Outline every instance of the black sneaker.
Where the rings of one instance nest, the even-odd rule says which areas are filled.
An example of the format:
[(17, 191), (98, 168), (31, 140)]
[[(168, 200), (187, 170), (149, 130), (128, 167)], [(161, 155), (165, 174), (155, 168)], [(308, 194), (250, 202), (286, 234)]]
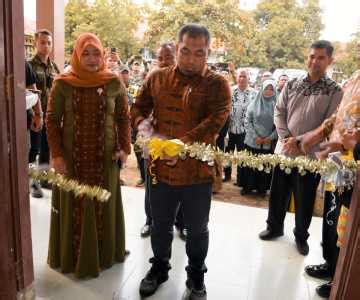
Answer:
[(299, 253), (304, 256), (308, 255), (309, 251), (309, 247), (307, 241), (303, 241), (295, 240), (296, 244), (296, 247)]
[(142, 297), (148, 297), (154, 294), (160, 285), (164, 282), (168, 280), (168, 269), (170, 269), (170, 266), (167, 270), (165, 269), (161, 269), (154, 264), (151, 268), (147, 273), (144, 279), (143, 278), (140, 284), (139, 292)]
[(331, 278), (332, 275), (331, 272), (329, 264), (326, 261), (325, 263), (317, 265), (309, 265), (305, 267), (305, 272), (310, 276), (315, 278), (324, 279)]
[(42, 180), (41, 179), (40, 184), (42, 188), (51, 190), (52, 188), (52, 184), (45, 180)]
[(44, 195), (40, 185), (38, 181), (36, 180), (32, 180), (30, 188), (31, 188), (31, 196), (35, 198), (42, 198)]
[(283, 230), (275, 231), (268, 228), (267, 229), (261, 232), (260, 231), (259, 238), (266, 241), (268, 240), (272, 240), (278, 237), (280, 237), (284, 235)]
[(206, 300), (207, 298), (207, 294), (205, 285), (203, 283), (199, 286), (196, 286), (196, 288), (191, 279), (187, 279), (186, 284), (186, 289), (183, 295), (182, 300)]
[(151, 226), (147, 224), (145, 224), (141, 229), (140, 235), (144, 238), (150, 236), (151, 232)]
[(325, 298), (329, 298), (331, 293), (332, 284), (331, 280), (330, 282), (328, 282), (319, 286), (316, 288), (316, 292), (320, 297)]
[(181, 229), (179, 232), (179, 236), (181, 240), (186, 241), (187, 233), (187, 229), (185, 228)]

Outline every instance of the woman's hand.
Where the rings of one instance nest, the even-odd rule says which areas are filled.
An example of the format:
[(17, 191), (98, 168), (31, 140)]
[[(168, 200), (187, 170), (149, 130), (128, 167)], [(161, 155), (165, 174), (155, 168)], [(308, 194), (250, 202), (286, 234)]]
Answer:
[(343, 146), (341, 142), (337, 141), (330, 141), (322, 143), (321, 142), (320, 147), (321, 151), (315, 153), (316, 157), (321, 160), (327, 159), (329, 153), (336, 152), (340, 151), (341, 153), (343, 150)]
[(59, 156), (59, 157), (52, 158), (50, 162), (50, 167), (54, 169), (56, 173), (64, 175), (66, 175), (67, 171), (66, 165), (65, 161), (63, 157)]
[(116, 151), (113, 155), (112, 158), (115, 162), (116, 161), (120, 159), (120, 162), (121, 160), (123, 166), (125, 166), (127, 160), (128, 154), (122, 150), (118, 150), (120, 151)]

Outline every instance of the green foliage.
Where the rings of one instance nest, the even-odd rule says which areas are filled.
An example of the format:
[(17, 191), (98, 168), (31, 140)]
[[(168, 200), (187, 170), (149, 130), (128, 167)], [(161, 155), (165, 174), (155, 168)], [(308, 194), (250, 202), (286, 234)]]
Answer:
[[(360, 32), (359, 32), (355, 34), (352, 40), (348, 43), (347, 43), (344, 55), (339, 59), (335, 62), (335, 66), (338, 70), (343, 72), (343, 78), (349, 78), (360, 66), (357, 57), (357, 45), (360, 40)], [(335, 46), (335, 52), (336, 50), (337, 46), (336, 48)]]
[(98, 35), (105, 47), (114, 47), (118, 49), (119, 54), (122, 59), (127, 59), (132, 53), (137, 53), (140, 48), (140, 41), (134, 36), (142, 19), (142, 9), (128, 0), (95, 0), (93, 4), (89, 4), (84, 0), (70, 0), (65, 9), (65, 34), (66, 52), (69, 56), (76, 37), (83, 32), (91, 32)]
[(209, 30), (216, 45), (225, 48), (224, 59), (230, 59), (237, 63), (249, 63), (254, 61), (254, 58), (249, 56), (251, 52), (249, 46), (254, 45), (254, 39), (256, 24), (250, 13), (240, 9), (239, 5), (239, 1), (233, 0), (164, 0), (158, 2), (159, 9), (154, 9), (150, 11), (148, 18), (148, 30), (146, 33), (146, 39), (149, 45), (153, 47), (164, 41), (176, 41), (179, 29), (185, 24), (190, 23), (198, 23), (206, 26)]
[(264, 0), (259, 3), (255, 12), (255, 19), (258, 25), (258, 39), (264, 45), (267, 58), (266, 66), (269, 68), (303, 68), (307, 49), (314, 40), (318, 39), (323, 26), (321, 22), (321, 10), (319, 6), (319, 0), (305, 0), (302, 6), (295, 0)]
[(146, 34), (146, 41), (153, 47), (164, 40), (175, 40), (179, 28), (186, 23), (199, 23), (207, 27), (216, 41), (221, 41), (226, 50), (222, 57), (226, 60), (231, 60), (239, 65), (250, 65), (267, 68), (303, 68), (305, 53), (307, 48), (313, 40), (317, 39), (323, 26), (321, 22), (319, 0), (304, 0), (303, 5), (299, 5), (297, 0), (264, 0), (260, 1), (255, 11), (249, 12), (241, 9), (241, 1), (231, 0), (159, 0), (157, 8), (150, 11), (148, 17), (148, 30)]
[[(321, 11), (318, 0), (303, 0), (301, 4), (296, 0), (261, 0), (254, 11), (246, 11), (241, 8), (241, 1), (235, 0), (159, 0), (151, 7), (135, 5), (131, 0), (95, 0), (92, 5), (85, 0), (69, 0), (65, 12), (66, 31), (65, 29), (66, 49), (68, 56), (78, 34), (85, 31), (89, 31), (99, 35), (105, 47), (116, 47), (122, 59), (137, 53), (139, 49), (146, 46), (153, 49), (163, 41), (176, 41), (178, 31), (185, 23), (200, 23), (208, 28), (214, 40), (215, 48), (224, 50), (220, 55), (223, 60), (232, 61), (239, 66), (254, 66), (266, 68), (300, 68), (304, 66), (304, 60), (308, 46), (318, 38), (323, 26), (321, 22)], [(147, 24), (145, 39), (141, 40), (136, 35), (140, 24)]]

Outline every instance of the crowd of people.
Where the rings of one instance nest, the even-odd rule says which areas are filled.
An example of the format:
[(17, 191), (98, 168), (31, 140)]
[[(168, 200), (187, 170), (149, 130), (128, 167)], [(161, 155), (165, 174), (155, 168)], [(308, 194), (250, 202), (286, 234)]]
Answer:
[[(45, 170), (51, 166), (57, 172), (85, 184), (103, 187), (112, 193), (109, 201), (104, 203), (81, 197), (53, 186), (48, 264), (64, 273), (72, 272), (78, 277), (98, 276), (100, 271), (110, 267), (117, 262), (123, 262), (129, 253), (125, 246), (125, 223), (121, 195), (120, 169), (125, 163), (137, 136), (148, 137), (155, 136), (165, 139), (178, 139), (187, 144), (198, 142), (215, 145), (226, 152), (246, 150), (254, 154), (276, 153), (289, 157), (304, 155), (313, 159), (324, 159), (331, 152), (353, 153), (353, 160), (359, 153), (359, 124), (338, 134), (332, 134), (342, 108), (359, 93), (360, 76), (357, 72), (349, 81), (345, 91), (325, 74), (333, 59), (333, 46), (327, 40), (314, 41), (309, 50), (307, 58), (307, 76), (291, 79), (284, 73), (275, 81), (270, 72), (263, 73), (259, 90), (249, 86), (248, 70), (230, 65), (229, 76), (207, 64), (210, 47), (210, 33), (205, 27), (194, 24), (182, 26), (175, 44), (169, 42), (160, 45), (156, 51), (157, 65), (148, 64), (141, 56), (132, 56), (126, 63), (122, 62), (114, 47), (106, 51), (98, 37), (90, 33), (81, 33), (75, 42), (70, 63), (62, 75), (50, 55), (52, 48), (52, 33), (44, 29), (35, 33), (36, 56), (26, 63), (26, 77), (29, 139), (29, 164), (37, 164)], [(151, 268), (141, 281), (139, 291), (143, 298), (155, 293), (159, 286), (168, 279), (174, 224), (185, 243), (188, 258), (185, 299), (206, 299), (204, 275), (207, 271), (205, 262), (209, 245), (209, 215), (214, 183), (219, 179), (231, 182), (232, 166), (222, 166), (217, 162), (212, 166), (191, 158), (167, 157), (151, 162), (148, 155), (134, 145), (140, 176), (137, 186), (145, 186), (145, 224), (141, 230), (141, 237), (150, 236), (153, 256), (150, 260)], [(292, 193), (295, 201), (295, 241), (298, 252), (306, 256), (310, 250), (307, 241), (320, 176), (310, 173), (304, 175), (294, 170), (290, 175), (277, 166), (271, 174), (237, 166), (235, 183), (243, 196), (256, 191), (260, 196), (270, 193), (267, 228), (258, 235), (264, 241), (271, 240), (283, 235), (284, 220)], [(333, 278), (338, 254), (336, 225), (342, 204), (348, 207), (352, 192), (338, 194), (330, 187), (325, 193), (324, 218), (322, 244), (326, 263), (305, 268), (306, 273), (317, 278)], [(47, 183), (31, 180), (30, 184), (32, 197), (43, 197), (42, 188), (51, 188)], [(326, 218), (333, 194), (337, 197), (337, 209), (331, 216), (332, 223)], [(330, 295), (331, 281), (316, 288), (319, 295), (325, 297)], [(155, 172), (157, 183), (152, 179)]]

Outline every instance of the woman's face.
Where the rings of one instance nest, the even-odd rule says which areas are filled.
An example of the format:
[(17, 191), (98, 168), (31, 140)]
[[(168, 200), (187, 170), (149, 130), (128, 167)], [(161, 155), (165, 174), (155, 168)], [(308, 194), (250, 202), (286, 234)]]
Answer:
[(93, 73), (98, 71), (102, 67), (103, 61), (101, 53), (101, 51), (97, 48), (91, 45), (88, 45), (84, 50), (80, 58), (80, 64), (83, 69), (89, 72)]
[(272, 85), (268, 85), (264, 90), (263, 92), (263, 96), (266, 97), (272, 97), (274, 94), (274, 90)]

